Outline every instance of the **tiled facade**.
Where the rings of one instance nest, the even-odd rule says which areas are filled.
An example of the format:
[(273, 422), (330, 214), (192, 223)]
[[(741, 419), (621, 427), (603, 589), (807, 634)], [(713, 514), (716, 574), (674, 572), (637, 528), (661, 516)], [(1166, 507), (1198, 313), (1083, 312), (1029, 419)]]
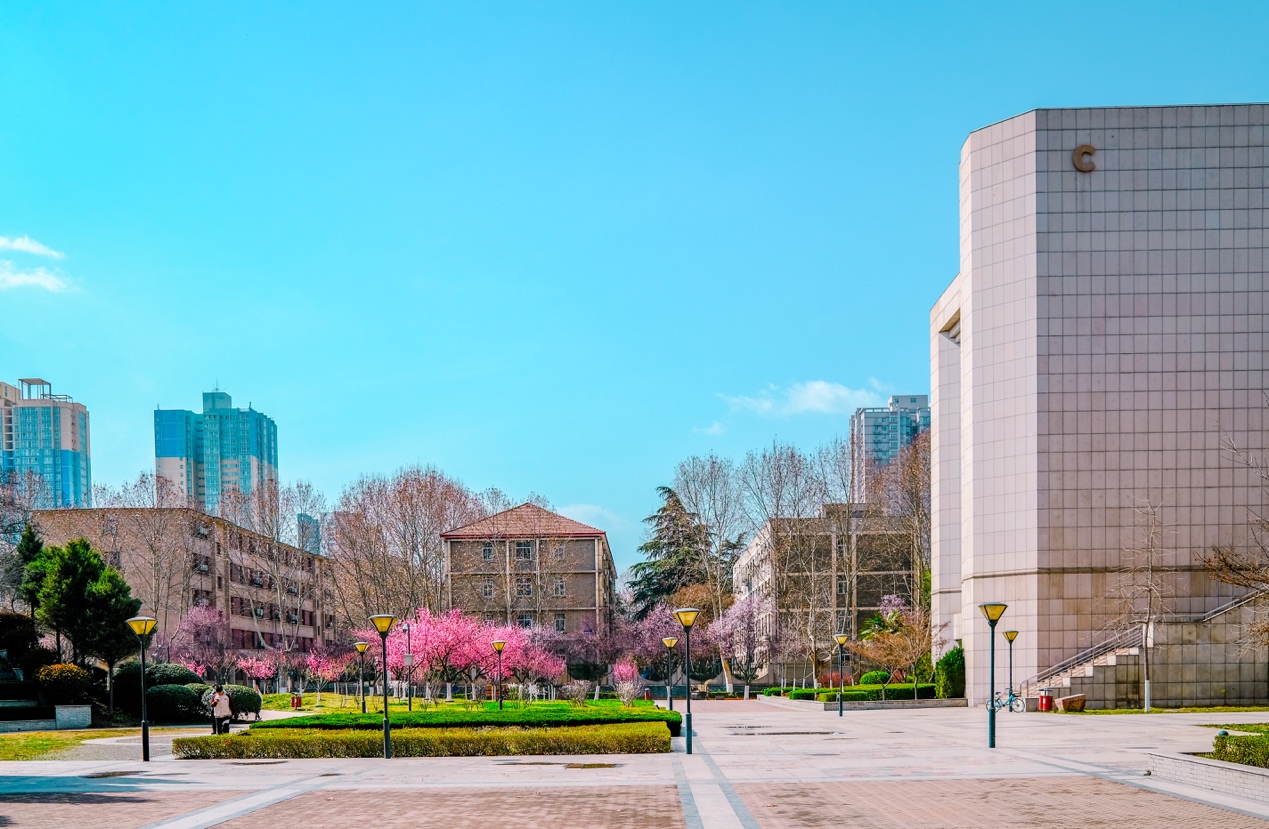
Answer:
[[(933, 588), (936, 621), (949, 622), (966, 646), (971, 699), (986, 698), (988, 627), (975, 605), (997, 599), (1011, 605), (1001, 625), (1021, 631), (1015, 647), (1018, 676), (1028, 677), (1105, 638), (1126, 549), (1141, 543), (1137, 506), (1154, 503), (1168, 527), (1161, 564), (1169, 570), (1169, 612), (1185, 615), (1211, 611), (1236, 591), (1207, 577), (1198, 559), (1210, 546), (1241, 541), (1250, 508), (1262, 506), (1260, 486), (1222, 450), (1222, 433), (1253, 452), (1264, 448), (1266, 145), (1264, 105), (1033, 111), (975, 131), (961, 150), (961, 271), (931, 312)], [(1075, 154), (1085, 144), (1096, 152)]]
[(873, 407), (856, 409), (850, 421), (850, 432), (852, 488), (851, 497), (855, 503), (866, 503), (870, 498), (870, 491), (874, 473), (889, 464), (922, 432), (930, 427), (929, 399), (927, 395), (898, 395), (890, 397), (887, 408)]
[(0, 476), (12, 476), (23, 485), (35, 487), (33, 502), (40, 508), (91, 507), (92, 493), (89, 415), (87, 408), (66, 395), (52, 393), (52, 386), (48, 381), (37, 378), (20, 379), (21, 389), (0, 381)]

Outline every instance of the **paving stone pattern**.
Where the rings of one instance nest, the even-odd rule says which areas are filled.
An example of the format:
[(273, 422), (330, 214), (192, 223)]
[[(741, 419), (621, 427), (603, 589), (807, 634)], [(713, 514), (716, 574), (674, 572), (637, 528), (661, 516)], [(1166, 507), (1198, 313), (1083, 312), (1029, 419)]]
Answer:
[(27, 794), (0, 794), (0, 825), (8, 829), (93, 829), (98, 826), (113, 829), (133, 829), (215, 804), (239, 796), (239, 792), (226, 791), (164, 792), (135, 790), (112, 792), (35, 792)]

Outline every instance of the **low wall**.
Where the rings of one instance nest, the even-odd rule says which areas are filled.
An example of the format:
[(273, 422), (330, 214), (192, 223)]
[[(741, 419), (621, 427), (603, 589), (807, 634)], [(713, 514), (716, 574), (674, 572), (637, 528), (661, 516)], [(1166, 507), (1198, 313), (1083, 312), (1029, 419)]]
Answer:
[(43, 731), (90, 728), (91, 724), (91, 707), (87, 705), (55, 706), (55, 719), (0, 721), (0, 733), (14, 732)]
[(1152, 777), (1261, 801), (1269, 801), (1269, 769), (1261, 768), (1184, 754), (1160, 754), (1150, 753), (1149, 758), (1149, 769)]
[[(844, 711), (944, 708), (967, 708), (967, 700), (963, 698), (957, 699), (906, 699), (878, 701), (848, 701), (841, 703)], [(793, 700), (786, 697), (774, 696), (757, 696), (758, 700), (773, 705), (807, 711), (837, 711), (838, 702), (824, 702), (805, 700)]]

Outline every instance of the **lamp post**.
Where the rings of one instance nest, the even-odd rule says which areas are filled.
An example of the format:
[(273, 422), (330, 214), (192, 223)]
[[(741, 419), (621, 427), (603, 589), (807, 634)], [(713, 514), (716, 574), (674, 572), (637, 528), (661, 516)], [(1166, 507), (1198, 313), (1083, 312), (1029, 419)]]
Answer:
[(980, 610), (988, 622), (990, 627), (989, 691), (988, 704), (988, 748), (995, 748), (995, 717), (996, 713), (994, 683), (995, 645), (994, 634), (997, 623), (1007, 608), (1006, 603), (994, 602), (988, 602), (979, 604)]
[(353, 644), (360, 656), (359, 685), (359, 695), (361, 699), (361, 707), (363, 715), (367, 712), (364, 683), (364, 672), (365, 652), (370, 644), (362, 640)]
[(701, 611), (696, 608), (688, 607), (674, 610), (675, 617), (684, 628), (685, 638), (684, 670), (687, 683), (685, 722), (686, 746), (686, 753), (690, 755), (692, 751), (691, 691), (690, 656), (690, 633), (692, 626)]
[(668, 710), (673, 711), (673, 705), (672, 692), (673, 684), (672, 680), (673, 668), (673, 656), (672, 652), (678, 641), (677, 637), (666, 637), (661, 640), (667, 649), (667, 675), (666, 682)]
[(839, 709), (839, 717), (843, 716), (844, 684), (844, 646), (849, 639), (849, 635), (844, 633), (835, 634), (835, 639), (839, 647), (839, 691), (838, 695)]
[[(502, 671), (502, 652), (505, 645), (505, 641), (499, 640), (493, 642), (492, 645), (496, 653), (497, 659), (497, 672), (496, 676), (498, 704), (499, 710), (503, 710)], [(523, 695), (520, 699), (523, 700)], [(522, 707), (524, 702), (521, 702)]]
[(1008, 630), (1003, 632), (1004, 637), (1008, 640), (1009, 648), (1008, 695), (1012, 696), (1013, 692), (1013, 644), (1019, 632), (1015, 630)]
[(407, 681), (407, 701), (408, 711), (412, 711), (412, 672), (414, 664), (414, 657), (412, 653), (411, 640), (411, 626), (408, 622), (403, 625), (407, 638), (407, 651), (403, 658)]
[(388, 614), (378, 614), (370, 617), (370, 620), (380, 634), (382, 646), (382, 659), (384, 682), (383, 692), (384, 700), (383, 736), (384, 742), (384, 759), (390, 759), (392, 755), (391, 746), (391, 731), (389, 715), (388, 661), (386, 644), (389, 632), (396, 620), (395, 616)]
[(146, 639), (153, 631), (157, 623), (155, 618), (139, 616), (126, 620), (129, 626), (137, 637), (140, 645), (141, 663), (141, 719), (142, 741), (142, 760), (147, 763), (150, 759), (149, 740), (149, 730), (146, 697), (145, 676), (146, 663), (145, 659), (146, 647)]

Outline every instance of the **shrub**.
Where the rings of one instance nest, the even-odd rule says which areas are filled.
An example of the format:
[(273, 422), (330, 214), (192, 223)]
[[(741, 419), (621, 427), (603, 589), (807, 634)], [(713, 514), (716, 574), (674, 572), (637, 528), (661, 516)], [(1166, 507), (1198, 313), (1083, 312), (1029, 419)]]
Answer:
[(88, 671), (78, 666), (71, 664), (60, 663), (41, 667), (35, 674), (35, 680), (38, 688), (54, 705), (80, 702), (88, 690), (90, 679)]
[[(652, 707), (636, 706), (628, 709), (618, 706), (590, 706), (580, 707), (539, 704), (517, 709), (470, 711), (449, 707), (423, 712), (394, 712), (391, 716), (392, 729), (462, 727), (475, 728), (514, 726), (541, 728), (650, 722), (663, 723), (668, 727), (672, 736), (680, 736), (681, 713)], [(382, 714), (339, 713), (307, 716), (259, 722), (252, 726), (253, 731), (277, 728), (342, 730), (349, 729), (379, 730), (382, 726)]]
[[(843, 701), (849, 702), (860, 701), (881, 701), (883, 697), (883, 686), (878, 685), (848, 687), (843, 694)], [(888, 701), (903, 700), (911, 700), (913, 692), (912, 683), (893, 683), (884, 687), (884, 699)], [(934, 685), (929, 683), (922, 683), (918, 686), (917, 699), (929, 699), (934, 698)], [(822, 702), (837, 702), (837, 691), (819, 692), (817, 699)]]
[(0, 650), (6, 650), (10, 665), (19, 665), (21, 657), (38, 646), (38, 634), (33, 620), (25, 615), (6, 610), (0, 612)]
[(51, 649), (37, 646), (28, 651), (19, 658), (17, 667), (21, 668), (24, 678), (32, 680), (41, 667), (59, 663), (59, 657), (57, 652)]
[(203, 720), (207, 715), (203, 709), (200, 696), (193, 690), (183, 685), (163, 684), (147, 689), (146, 698), (148, 719), (156, 722), (177, 723), (185, 723)]
[(784, 689), (779, 687), (771, 687), (763, 690), (763, 696), (782, 696), (784, 693)]
[[(398, 757), (535, 755), (562, 754), (662, 753), (670, 751), (670, 735), (656, 723), (627, 723), (617, 725), (522, 729), (416, 728), (392, 730), (393, 755)], [(382, 756), (383, 744), (381, 735), (371, 730), (331, 730), (315, 734), (311, 729), (254, 729), (239, 735), (180, 738), (173, 741), (173, 752), (181, 759), (306, 758), (357, 757), (373, 758)]]
[(887, 683), (890, 677), (889, 672), (882, 670), (874, 670), (866, 673), (861, 676), (858, 685), (864, 685), (883, 684)]
[(1264, 768), (1269, 768), (1269, 737), (1262, 735), (1221, 735), (1216, 736), (1211, 757), (1220, 760)]
[[(114, 675), (116, 704), (121, 704), (135, 713), (139, 710), (140, 679), (141, 671), (139, 661), (129, 660), (116, 666)], [(184, 666), (166, 663), (159, 663), (146, 666), (147, 701), (149, 688), (163, 685), (185, 685), (204, 682), (197, 674)]]
[(793, 700), (816, 700), (817, 691), (813, 689), (799, 689), (789, 692), (789, 698)]
[(252, 688), (238, 685), (224, 685), (223, 687), (230, 697), (231, 705), (238, 718), (244, 717), (249, 714), (258, 715), (261, 710), (263, 701), (262, 696)]
[(210, 716), (210, 707), (209, 703), (210, 697), (214, 689), (210, 686), (204, 683), (190, 683), (185, 686), (196, 693), (199, 697), (202, 713), (207, 716)]
[(562, 686), (561, 691), (563, 696), (575, 705), (584, 706), (590, 697), (593, 685), (590, 681), (584, 680), (576, 680), (573, 682)]
[(945, 653), (936, 664), (934, 681), (937, 698), (962, 698), (965, 694), (965, 665), (963, 648), (958, 645)]

